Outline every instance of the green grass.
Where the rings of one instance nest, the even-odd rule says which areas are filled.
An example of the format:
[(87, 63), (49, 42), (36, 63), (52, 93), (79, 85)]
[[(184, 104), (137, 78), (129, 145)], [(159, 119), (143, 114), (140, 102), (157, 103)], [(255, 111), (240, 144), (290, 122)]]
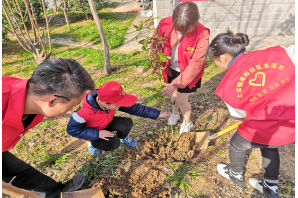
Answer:
[[(124, 36), (135, 18), (135, 14), (121, 13), (103, 12), (99, 12), (98, 14), (100, 18), (103, 29), (110, 49), (114, 49), (119, 47), (123, 44), (125, 40)], [(75, 19), (76, 23), (71, 21), (70, 28), (69, 32), (66, 25), (61, 27), (53, 29), (51, 32), (51, 38), (72, 38), (73, 41), (80, 42), (84, 41), (87, 42), (91, 42), (96, 45), (101, 43), (101, 41), (98, 30), (94, 21), (93, 20), (82, 20), (83, 18), (82, 14), (71, 13), (70, 17)], [(78, 21), (77, 19), (81, 19), (82, 21)]]
[(290, 195), (292, 191), (292, 188), (295, 188), (295, 185), (293, 183), (289, 182), (288, 182), (283, 185), (286, 187), (280, 190), (279, 189), (279, 193), (283, 194), (284, 195)]
[(189, 183), (186, 178), (189, 177), (198, 177), (204, 174), (205, 173), (200, 172), (197, 170), (192, 170), (198, 167), (197, 166), (188, 164), (182, 164), (181, 162), (176, 166), (175, 166), (171, 163), (169, 163), (170, 170), (173, 172), (173, 175), (165, 177), (165, 183), (170, 183), (170, 188), (175, 187), (177, 191), (177, 198), (180, 190), (179, 191), (180, 186), (185, 197), (186, 195), (186, 193), (191, 193), (192, 197), (196, 197), (196, 195), (191, 188), (190, 184)]

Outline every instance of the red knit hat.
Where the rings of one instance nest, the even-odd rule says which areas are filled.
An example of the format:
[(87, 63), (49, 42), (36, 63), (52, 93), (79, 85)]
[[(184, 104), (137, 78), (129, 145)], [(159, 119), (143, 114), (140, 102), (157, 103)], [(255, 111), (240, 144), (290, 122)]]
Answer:
[(102, 102), (111, 103), (112, 103), (125, 107), (129, 107), (136, 103), (138, 97), (125, 93), (122, 87), (119, 83), (115, 82), (109, 82), (102, 85), (98, 88), (98, 93), (97, 93), (99, 98)]

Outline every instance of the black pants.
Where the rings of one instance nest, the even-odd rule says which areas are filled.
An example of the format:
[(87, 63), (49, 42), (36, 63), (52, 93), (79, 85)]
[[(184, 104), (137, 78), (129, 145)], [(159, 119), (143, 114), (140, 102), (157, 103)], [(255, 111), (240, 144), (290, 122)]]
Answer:
[(12, 181), (12, 185), (29, 191), (34, 190), (34, 191), (46, 193), (46, 198), (53, 198), (59, 196), (61, 191), (62, 191), (63, 185), (62, 183), (56, 181), (40, 172), (34, 168), (18, 158), (8, 151), (4, 151), (6, 152), (2, 152), (2, 181), (8, 183), (12, 180), (15, 175), (17, 177)]
[[(181, 93), (192, 93), (197, 91), (197, 89), (201, 87), (201, 82), (202, 78), (200, 78), (198, 82), (194, 85), (194, 88), (193, 86), (191, 90), (188, 85), (185, 88), (181, 89), (183, 88), (178, 88), (177, 91)], [(168, 84), (169, 84), (178, 77), (181, 73), (177, 71), (170, 68), (172, 76), (168, 76)]]
[(110, 151), (115, 150), (120, 146), (120, 139), (125, 139), (128, 135), (132, 128), (133, 124), (133, 123), (132, 119), (123, 117), (114, 117), (114, 118), (104, 130), (111, 131), (109, 132), (116, 131), (116, 135), (113, 137), (108, 137), (106, 138), (110, 140), (109, 141), (102, 139), (98, 138), (100, 139), (94, 141), (90, 141), (93, 147), (106, 151)]
[(273, 180), (278, 180), (279, 171), (280, 163), (280, 159), (279, 155), (278, 148), (277, 146), (272, 146), (255, 143), (249, 141), (243, 138), (237, 131), (233, 136), (231, 139), (230, 144), (229, 153), (230, 161), (230, 165), (229, 165), (232, 171), (236, 173), (240, 173), (243, 172), (243, 168), (245, 161), (246, 151), (253, 148), (260, 148), (262, 157), (262, 161), (263, 167), (265, 170), (264, 178), (266, 179)]

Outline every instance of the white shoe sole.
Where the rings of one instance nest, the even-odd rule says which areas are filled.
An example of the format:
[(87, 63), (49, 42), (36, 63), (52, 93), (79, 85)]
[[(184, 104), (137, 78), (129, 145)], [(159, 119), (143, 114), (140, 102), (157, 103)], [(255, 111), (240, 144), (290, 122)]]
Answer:
[(250, 178), (249, 181), (250, 185), (254, 188), (261, 192), (263, 194), (270, 198), (279, 198), (279, 195), (277, 194), (275, 195), (269, 194), (265, 191), (263, 190), (263, 186), (259, 184), (259, 180), (258, 180), (254, 178)]
[(227, 165), (222, 164), (218, 164), (217, 166), (217, 170), (219, 174), (225, 178), (230, 180), (230, 178), (228, 174), (226, 174), (224, 169), (222, 168)]

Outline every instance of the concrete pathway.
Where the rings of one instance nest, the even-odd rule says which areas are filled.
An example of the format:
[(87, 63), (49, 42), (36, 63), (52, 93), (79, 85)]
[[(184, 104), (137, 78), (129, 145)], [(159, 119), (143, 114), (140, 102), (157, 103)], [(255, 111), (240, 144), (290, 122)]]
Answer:
[(135, 10), (137, 10), (138, 7), (137, 6), (136, 0), (127, 0), (123, 1), (114, 8), (111, 12), (127, 12)]
[[(139, 14), (138, 14), (135, 19), (133, 23), (129, 28), (126, 35), (125, 36), (126, 39), (123, 45), (119, 48), (119, 52), (130, 52), (134, 51), (141, 50), (142, 45), (137, 42), (149, 36), (152, 36), (153, 32), (153, 30), (150, 30), (146, 29), (146, 27), (143, 28), (142, 32), (136, 41), (136, 37), (139, 33), (140, 32), (135, 30), (137, 29), (132, 25), (136, 25), (139, 26), (141, 21), (143, 20), (144, 21), (150, 18), (146, 17), (143, 17)], [(154, 26), (153, 24), (149, 26), (150, 28), (150, 29), (154, 28)]]
[(295, 37), (293, 36), (253, 36), (249, 36), (250, 41), (248, 46), (246, 47), (247, 51), (249, 51), (260, 50), (279, 45), (286, 47), (290, 46), (295, 44)]

